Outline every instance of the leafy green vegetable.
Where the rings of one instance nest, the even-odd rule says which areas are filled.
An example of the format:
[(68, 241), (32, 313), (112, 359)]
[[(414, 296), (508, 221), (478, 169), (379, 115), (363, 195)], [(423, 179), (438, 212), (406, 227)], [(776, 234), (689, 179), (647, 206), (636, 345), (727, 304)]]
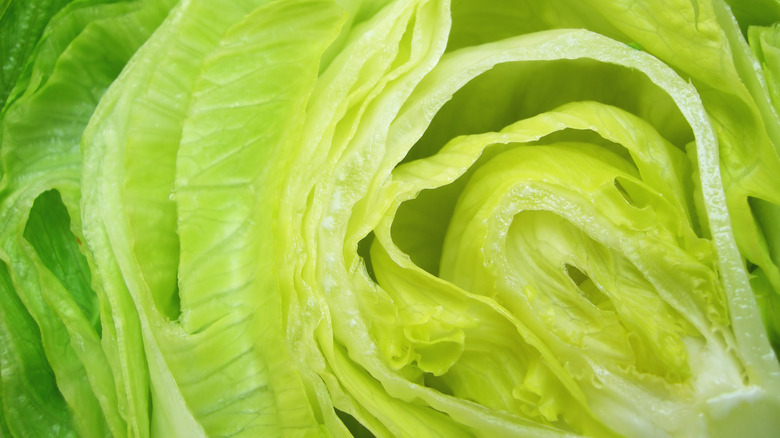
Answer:
[(1, 93), (0, 137), (0, 436), (595, 436), (774, 436), (780, 428), (780, 238), (779, 2), (772, 0), (745, 1), (398, 0), (121, 0), (0, 2)]

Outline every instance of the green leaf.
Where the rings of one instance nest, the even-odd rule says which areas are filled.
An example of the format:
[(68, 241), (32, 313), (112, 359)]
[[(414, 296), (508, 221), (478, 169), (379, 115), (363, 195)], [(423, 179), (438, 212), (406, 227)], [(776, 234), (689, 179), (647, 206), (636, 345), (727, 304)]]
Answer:
[(19, 78), (22, 70), (27, 64), (37, 42), (49, 20), (64, 6), (70, 2), (68, 0), (18, 1), (6, 0), (0, 6), (0, 57), (4, 60), (0, 70), (0, 107), (4, 107), (9, 94)]
[(81, 241), (70, 232), (70, 218), (58, 192), (54, 191), (49, 191), (40, 195), (35, 201), (31, 210), (24, 232), (24, 238), (31, 243), (46, 268), (53, 273), (66, 289), (85, 317), (92, 325), (99, 337), (101, 331), (97, 298), (90, 286), (91, 276), (86, 259), (80, 252)]
[(39, 330), (37, 325), (17, 295), (5, 264), (0, 265), (0, 289), (3, 305), (0, 309), (0, 343), (2, 347), (0, 356), (2, 400), (4, 432), (11, 436), (77, 436), (68, 408), (62, 395), (57, 387), (53, 372), (44, 352)]

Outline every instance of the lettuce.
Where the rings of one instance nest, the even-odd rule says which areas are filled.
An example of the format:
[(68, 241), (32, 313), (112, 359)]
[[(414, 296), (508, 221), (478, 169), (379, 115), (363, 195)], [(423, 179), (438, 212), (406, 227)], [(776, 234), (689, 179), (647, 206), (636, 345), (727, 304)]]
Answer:
[(780, 93), (780, 3), (773, 0), (727, 1), (329, 0), (93, 0), (19, 2), (1, 1), (0, 150), (0, 436), (550, 436), (774, 436), (780, 427)]

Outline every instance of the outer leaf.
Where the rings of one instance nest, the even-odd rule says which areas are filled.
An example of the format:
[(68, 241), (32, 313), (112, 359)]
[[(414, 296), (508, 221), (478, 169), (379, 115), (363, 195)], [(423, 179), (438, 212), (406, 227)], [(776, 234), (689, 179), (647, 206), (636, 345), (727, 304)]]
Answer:
[(2, 403), (4, 426), (3, 432), (11, 436), (76, 436), (70, 413), (62, 396), (56, 385), (53, 373), (45, 355), (38, 327), (15, 292), (7, 269), (3, 263), (0, 268), (0, 291), (4, 305), (0, 309), (0, 344), (2, 348), (0, 356), (2, 391)]
[[(99, 288), (97, 297), (89, 285), (89, 275), (77, 241), (81, 235), (78, 210), (79, 196), (73, 185), (79, 181), (80, 163), (79, 140), (83, 129), (103, 91), (116, 76), (132, 54), (166, 14), (165, 3), (103, 5), (82, 1), (66, 9), (52, 21), (47, 34), (48, 38), (37, 47), (34, 60), (26, 71), (34, 87), (20, 89), (20, 95), (4, 110), (2, 151), (4, 172), (1, 191), (4, 251), (11, 262), (12, 278), (20, 296), (39, 326), (45, 352), (57, 379), (57, 384), (74, 418), (74, 427), (81, 434), (104, 434), (107, 420), (113, 435), (148, 435), (148, 389), (144, 387), (146, 371), (138, 340), (125, 331), (133, 324), (132, 308), (107, 301)], [(56, 202), (53, 187), (60, 191), (68, 211)], [(47, 191), (37, 204), (28, 223), (28, 216), (38, 195)], [(68, 212), (74, 220), (69, 224)]]
[[(115, 277), (106, 278), (106, 289), (121, 290), (126, 283), (141, 317), (155, 406), (153, 430), (161, 435), (182, 432), (198, 435), (306, 434), (318, 430), (299, 378), (284, 362), (279, 296), (270, 277), (272, 273), (266, 253), (273, 241), (260, 237), (271, 231), (267, 210), (252, 198), (276, 187), (274, 163), (296, 132), (298, 110), (306, 101), (323, 50), (339, 31), (338, 11), (326, 2), (240, 2), (225, 6), (202, 1), (182, 2), (158, 33), (144, 47), (102, 103), (84, 138), (87, 162), (85, 212), (90, 224), (87, 237), (102, 265), (116, 266)], [(224, 130), (227, 115), (238, 119)], [(205, 235), (202, 230), (204, 222), (214, 229)], [(147, 164), (151, 157), (158, 164), (152, 169)], [(252, 98), (235, 105), (234, 98)], [(298, 34), (299, 28), (308, 28), (310, 33)], [(258, 158), (268, 166), (256, 167)], [(158, 86), (169, 92), (158, 94)], [(181, 297), (181, 318), (177, 301)]]
[(4, 107), (7, 98), (19, 77), (20, 73), (27, 63), (37, 41), (51, 17), (67, 4), (69, 0), (50, 0), (31, 2), (6, 0), (0, 7), (0, 58), (4, 60), (0, 73), (0, 107)]

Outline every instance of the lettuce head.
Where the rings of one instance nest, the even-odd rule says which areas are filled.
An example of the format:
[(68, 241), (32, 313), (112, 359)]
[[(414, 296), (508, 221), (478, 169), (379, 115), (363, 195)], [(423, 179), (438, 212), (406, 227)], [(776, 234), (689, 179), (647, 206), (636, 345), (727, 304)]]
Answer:
[(3, 0), (0, 8), (0, 437), (257, 437), (261, 436), (494, 437), (773, 437), (780, 433), (780, 34), (780, 3), (776, 0), (234, 0)]

